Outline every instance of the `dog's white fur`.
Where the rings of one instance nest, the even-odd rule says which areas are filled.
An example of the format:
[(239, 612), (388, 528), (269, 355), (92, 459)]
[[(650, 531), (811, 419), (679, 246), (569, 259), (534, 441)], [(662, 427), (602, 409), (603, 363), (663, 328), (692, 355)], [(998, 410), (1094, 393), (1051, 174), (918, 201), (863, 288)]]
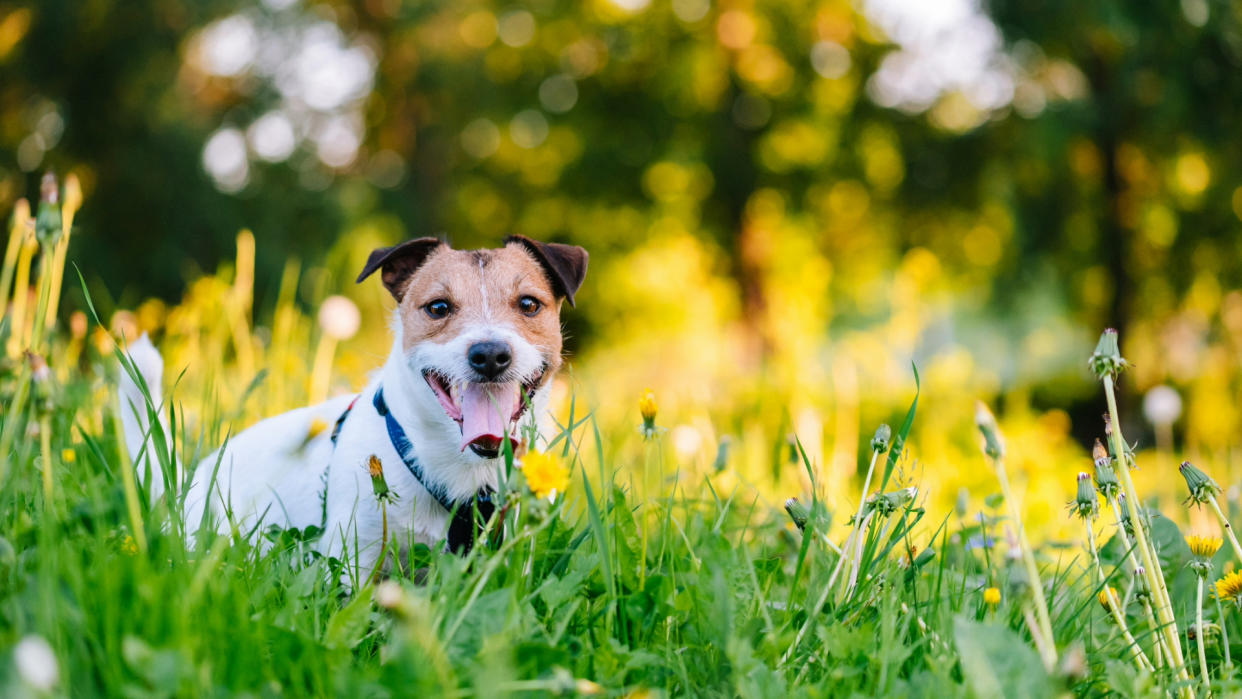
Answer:
[[(397, 539), (433, 545), (444, 538), (448, 514), (410, 473), (390, 441), (385, 422), (371, 403), (375, 390), (382, 384), (386, 403), (412, 443), (427, 478), (446, 487), (450, 499), (467, 499), (485, 485), (495, 489), (502, 459), (486, 459), (461, 448), (459, 428), (447, 415), (421, 374), (428, 367), (456, 381), (468, 376), (467, 349), (472, 343), (487, 340), (506, 340), (513, 350), (511, 375), (528, 379), (543, 370), (541, 352), (514, 329), (489, 317), (444, 343), (423, 342), (403, 352), (401, 313), (396, 312), (394, 325), (397, 336), (388, 360), (362, 391), (340, 432), (335, 447), (330, 440), (333, 425), (355, 396), (345, 395), (263, 420), (230, 439), (224, 448), (203, 459), (192, 472), (183, 516), (188, 530), (197, 529), (207, 507), (210, 521), (218, 531), (257, 531), (270, 525), (302, 528), (323, 523), (326, 529), (318, 544), (322, 553), (352, 562), (362, 578), (370, 573), (380, 553), (382, 534), (381, 514), (373, 493), (367, 465), (371, 454), (382, 459), (386, 481), (399, 500), (387, 510), (389, 534), (408, 532), (412, 537)], [(119, 391), (124, 432), (130, 454), (137, 463), (149, 428), (146, 403), (137, 384), (123, 371)], [(163, 359), (145, 335), (128, 350), (159, 406)], [(546, 380), (535, 393), (523, 422), (546, 411), (550, 382)], [(155, 498), (164, 490), (158, 474), (148, 486)], [(325, 422), (329, 427), (308, 441), (313, 422)], [(323, 497), (325, 468), (327, 475), (326, 518)], [(150, 472), (159, 473), (151, 460)]]

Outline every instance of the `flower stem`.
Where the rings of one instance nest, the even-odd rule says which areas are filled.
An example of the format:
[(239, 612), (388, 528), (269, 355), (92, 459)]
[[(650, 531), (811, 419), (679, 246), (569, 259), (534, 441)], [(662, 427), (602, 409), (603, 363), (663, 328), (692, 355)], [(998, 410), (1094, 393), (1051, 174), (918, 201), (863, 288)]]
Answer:
[(1135, 663), (1142, 669), (1155, 670), (1150, 661), (1130, 631), (1112, 589), (1109, 587), (1100, 562), (1094, 532), (1090, 520), (1085, 520), (1089, 547), (1098, 579), (1102, 585), (1108, 602), (1109, 609), (1124, 639), (1130, 647)]
[[(1121, 515), (1121, 505), (1116, 495), (1111, 495), (1108, 500), (1114, 514), (1115, 524), (1125, 544), (1127, 559), (1133, 572), (1137, 572), (1140, 567), (1134, 555), (1134, 545), (1125, 531)], [(1145, 615), (1152, 630), (1154, 645), (1155, 664), (1157, 668), (1162, 667), (1166, 656), (1162, 635), (1160, 631), (1160, 627), (1150, 603), (1144, 601), (1143, 606)]]
[(1228, 519), (1219, 505), (1215, 495), (1209, 495), (1208, 502), (1212, 507), (1236, 555), (1242, 561), (1242, 544), (1240, 546), (1233, 529)]
[(1127, 504), (1134, 527), (1135, 540), (1143, 561), (1143, 571), (1153, 598), (1155, 612), (1165, 638), (1174, 669), (1179, 679), (1189, 680), (1181, 647), (1179, 634), (1161, 569), (1146, 532), (1147, 523), (1139, 508), (1140, 501), (1132, 479), (1126, 457), (1125, 443), (1122, 435), (1112, 376), (1105, 375), (1103, 381), (1112, 428), (1111, 439), (1114, 453), (1117, 459), (1121, 480), (1127, 496)]
[(1224, 611), (1219, 596), (1214, 595), (1215, 603), (1218, 612), (1218, 616), (1222, 637), (1222, 644), (1225, 662), (1225, 668), (1232, 668), (1231, 654)]
[(1203, 617), (1203, 601), (1204, 577), (1200, 574), (1197, 581), (1196, 624), (1196, 641), (1199, 660), (1201, 679), (1203, 683), (1205, 694), (1210, 695), (1211, 690), (1210, 681), (1205, 652)]
[(1023, 560), (1034, 599), (1039, 631), (1043, 638), (1043, 643), (1037, 642), (1046, 667), (1051, 670), (1056, 664), (1057, 656), (1049, 612), (1043, 590), (1042, 581), (1031, 549), (1027, 540), (1019, 505), (1015, 499), (1008, 480), (1003, 458), (993, 456), (993, 461), (1004, 499), (1009, 508), (1011, 517), (1015, 526)]
[[(872, 449), (872, 455), (865, 478), (860, 498), (859, 505), (854, 518), (850, 536), (847, 541), (861, 538), (861, 532), (865, 531), (865, 527), (861, 526), (862, 513), (866, 503), (867, 495), (880, 452), (878, 449)], [(850, 573), (844, 577), (851, 580), (845, 592), (846, 597), (853, 586), (852, 580), (856, 580), (856, 571), (852, 569), (858, 564), (856, 557), (844, 555), (849, 553), (848, 544), (843, 550), (843, 555), (838, 564), (839, 569), (841, 562), (848, 561), (849, 566), (847, 569)], [(829, 588), (836, 581), (836, 570), (829, 582)], [(859, 552), (859, 558), (861, 555), (861, 546)]]

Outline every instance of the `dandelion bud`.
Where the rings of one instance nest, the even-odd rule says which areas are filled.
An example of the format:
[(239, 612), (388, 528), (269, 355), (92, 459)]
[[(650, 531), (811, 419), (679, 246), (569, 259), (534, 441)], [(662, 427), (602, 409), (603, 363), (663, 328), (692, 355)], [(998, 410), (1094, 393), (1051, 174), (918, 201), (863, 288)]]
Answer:
[(809, 518), (810, 514), (809, 510), (803, 505), (799, 501), (796, 497), (791, 497), (785, 503), (785, 509), (792, 521), (799, 530), (803, 530)]
[(1109, 328), (1102, 333), (1096, 348), (1088, 362), (1091, 371), (1101, 380), (1107, 377), (1114, 377), (1127, 367), (1127, 362), (1121, 355), (1119, 349), (1118, 335), (1115, 329)]
[(1099, 502), (1091, 481), (1091, 476), (1085, 472), (1080, 472), (1077, 476), (1077, 492), (1075, 500), (1071, 505), (1071, 511), (1083, 520), (1094, 519), (1099, 514)]
[(1111, 586), (1106, 589), (1101, 589), (1097, 596), (1097, 600), (1104, 610), (1111, 613), (1110, 592), (1114, 600), (1117, 599), (1117, 590)]
[(639, 405), (640, 414), (643, 421), (641, 431), (645, 437), (649, 439), (656, 434), (655, 418), (656, 418), (658, 407), (653, 391), (649, 388), (644, 391), (640, 398)]
[(377, 500), (385, 502), (389, 500), (391, 495), (384, 476), (383, 467), (382, 462), (377, 455), (372, 454), (368, 459), (367, 464), (370, 477), (372, 481), (373, 489)]
[(55, 175), (49, 172), (44, 175), (41, 184), (41, 199), (35, 221), (36, 235), (41, 244), (48, 244), (58, 239), (62, 232), (62, 222), (61, 211), (58, 205), (59, 201), (59, 187)]
[(1188, 502), (1205, 503), (1213, 499), (1215, 495), (1221, 491), (1220, 486), (1209, 476), (1188, 461), (1184, 461), (1179, 468), (1186, 482), (1190, 494)]
[(982, 401), (977, 401), (975, 418), (977, 426), (983, 438), (983, 449), (985, 454), (994, 459), (1004, 458), (1004, 442), (993, 414)]
[(887, 450), (889, 446), (891, 438), (891, 428), (886, 424), (881, 424), (877, 429), (871, 443), (871, 449), (877, 453), (881, 453)]
[(913, 487), (909, 487), (881, 495), (875, 498), (872, 504), (875, 511), (882, 516), (889, 516), (905, 505), (913, 500), (917, 495), (917, 488)]
[(1127, 503), (1126, 496), (1122, 493), (1117, 499), (1120, 521), (1123, 529), (1128, 536), (1134, 538), (1134, 532), (1133, 523)]
[(1096, 488), (1107, 500), (1114, 497), (1120, 492), (1120, 485), (1115, 472), (1112, 459), (1102, 442), (1097, 438), (1094, 445), (1092, 454), (1093, 458), (1095, 481)]

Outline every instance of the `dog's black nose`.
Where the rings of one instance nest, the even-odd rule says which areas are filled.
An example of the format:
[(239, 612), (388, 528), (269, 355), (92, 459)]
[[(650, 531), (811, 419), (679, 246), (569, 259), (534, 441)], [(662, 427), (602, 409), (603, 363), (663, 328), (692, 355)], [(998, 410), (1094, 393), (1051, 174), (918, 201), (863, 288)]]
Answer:
[(498, 341), (487, 341), (473, 344), (469, 347), (467, 358), (471, 367), (486, 379), (495, 379), (510, 366), (512, 359), (511, 347), (506, 343)]

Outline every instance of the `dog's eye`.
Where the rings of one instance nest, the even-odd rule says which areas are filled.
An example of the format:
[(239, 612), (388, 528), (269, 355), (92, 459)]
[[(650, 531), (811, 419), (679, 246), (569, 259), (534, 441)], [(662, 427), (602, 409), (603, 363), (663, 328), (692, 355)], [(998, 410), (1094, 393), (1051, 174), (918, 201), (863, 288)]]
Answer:
[(530, 296), (523, 296), (518, 301), (518, 307), (521, 312), (528, 317), (532, 317), (538, 314), (542, 308), (542, 303), (536, 299)]
[(441, 319), (447, 316), (452, 310), (452, 306), (448, 301), (441, 299), (437, 299), (428, 303), (423, 307), (427, 315), (435, 319)]

